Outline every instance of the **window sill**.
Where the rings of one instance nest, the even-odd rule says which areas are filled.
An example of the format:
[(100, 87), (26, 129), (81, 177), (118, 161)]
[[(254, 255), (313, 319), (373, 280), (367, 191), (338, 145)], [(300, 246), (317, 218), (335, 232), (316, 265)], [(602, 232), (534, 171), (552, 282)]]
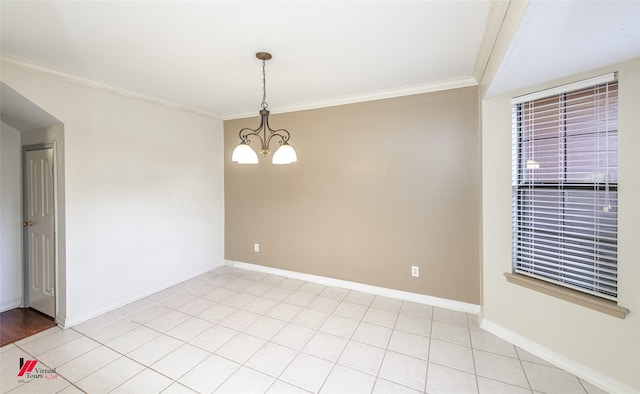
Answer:
[(558, 298), (622, 319), (631, 311), (627, 309), (619, 306), (614, 302), (590, 295), (574, 290), (523, 275), (508, 273), (504, 273), (507, 280), (511, 283), (518, 285)]

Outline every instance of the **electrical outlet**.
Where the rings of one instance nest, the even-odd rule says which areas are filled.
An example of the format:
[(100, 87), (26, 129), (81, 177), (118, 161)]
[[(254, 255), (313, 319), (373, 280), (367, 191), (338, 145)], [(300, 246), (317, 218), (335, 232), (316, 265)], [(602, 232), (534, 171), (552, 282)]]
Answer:
[(255, 243), (254, 246), (254, 252), (259, 252), (260, 250), (260, 245), (257, 243)]
[(419, 277), (419, 267), (417, 266), (412, 266), (411, 269), (411, 273), (412, 277)]

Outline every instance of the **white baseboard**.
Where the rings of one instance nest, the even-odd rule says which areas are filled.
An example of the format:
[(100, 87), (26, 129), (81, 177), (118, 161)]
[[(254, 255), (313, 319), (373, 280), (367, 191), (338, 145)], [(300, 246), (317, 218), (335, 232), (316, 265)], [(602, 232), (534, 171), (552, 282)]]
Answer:
[(68, 328), (88, 320), (121, 307), (128, 304), (139, 300), (155, 293), (163, 290), (211, 271), (225, 265), (225, 261), (220, 261), (207, 267), (194, 271), (161, 284), (144, 290), (133, 295), (130, 295), (108, 305), (95, 309), (88, 313), (70, 318), (63, 318), (57, 317), (57, 323), (64, 328)]
[(564, 370), (610, 393), (623, 394), (640, 394), (637, 390), (623, 383), (602, 374), (574, 361), (563, 356), (531, 340), (505, 328), (493, 322), (483, 319), (481, 323), (481, 328), (491, 333)]
[(16, 308), (21, 307), (22, 307), (22, 297), (18, 297), (10, 300), (4, 301), (0, 304), (0, 312), (2, 312)]
[(473, 304), (404, 291), (386, 288), (365, 284), (343, 280), (275, 268), (248, 263), (226, 260), (225, 263), (226, 266), (282, 276), (330, 286), (343, 288), (394, 298), (440, 307), (473, 314), (479, 314), (481, 306)]

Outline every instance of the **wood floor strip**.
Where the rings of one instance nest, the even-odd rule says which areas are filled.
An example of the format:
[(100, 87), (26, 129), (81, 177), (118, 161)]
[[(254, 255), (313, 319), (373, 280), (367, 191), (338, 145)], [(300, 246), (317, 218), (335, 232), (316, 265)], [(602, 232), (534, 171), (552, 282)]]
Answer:
[(56, 326), (54, 319), (30, 308), (17, 308), (0, 313), (0, 347), (7, 345), (35, 334), (50, 328)]

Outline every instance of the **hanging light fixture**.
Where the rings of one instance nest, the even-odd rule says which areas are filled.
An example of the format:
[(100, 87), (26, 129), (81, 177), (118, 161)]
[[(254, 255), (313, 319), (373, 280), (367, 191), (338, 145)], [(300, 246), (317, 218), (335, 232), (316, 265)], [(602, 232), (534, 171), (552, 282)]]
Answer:
[(269, 146), (272, 138), (278, 137), (280, 145), (273, 155), (272, 164), (289, 164), (297, 161), (297, 156), (295, 151), (291, 145), (289, 145), (290, 133), (284, 129), (273, 130), (269, 125), (269, 116), (268, 105), (266, 102), (266, 82), (265, 65), (266, 61), (272, 58), (271, 54), (264, 52), (257, 52), (256, 57), (262, 61), (263, 83), (263, 96), (260, 113), (261, 118), (260, 123), (257, 129), (245, 128), (240, 130), (239, 135), (241, 142), (234, 150), (232, 154), (232, 161), (242, 164), (258, 164), (258, 157), (254, 150), (249, 146), (250, 142), (249, 137), (254, 136), (260, 140), (260, 152), (265, 158), (270, 152)]

